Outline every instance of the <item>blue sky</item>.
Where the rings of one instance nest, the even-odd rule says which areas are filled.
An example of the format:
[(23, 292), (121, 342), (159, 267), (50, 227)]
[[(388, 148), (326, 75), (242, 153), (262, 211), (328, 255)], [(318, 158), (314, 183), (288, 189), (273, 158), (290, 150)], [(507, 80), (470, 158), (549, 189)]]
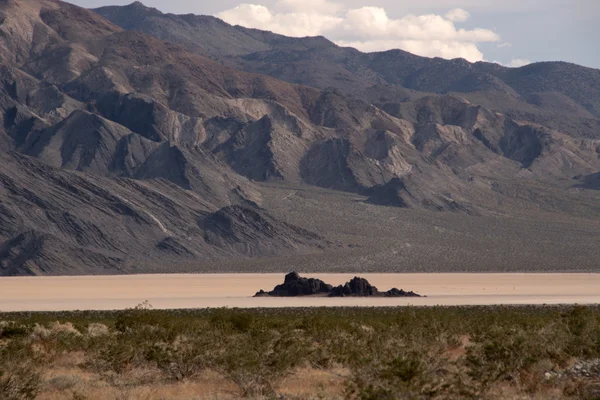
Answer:
[[(600, 54), (597, 42), (600, 36), (600, 0), (421, 0), (417, 1), (389, 0), (210, 0), (144, 0), (145, 4), (166, 12), (216, 15), (231, 23), (270, 30), (294, 36), (321, 34), (342, 45), (348, 45), (367, 51), (401, 48), (425, 56), (440, 56), (445, 58), (464, 57), (471, 61), (486, 60), (516, 66), (535, 61), (567, 61), (600, 69)], [(86, 7), (94, 7), (113, 4), (129, 4), (131, 0), (74, 0), (73, 3)]]

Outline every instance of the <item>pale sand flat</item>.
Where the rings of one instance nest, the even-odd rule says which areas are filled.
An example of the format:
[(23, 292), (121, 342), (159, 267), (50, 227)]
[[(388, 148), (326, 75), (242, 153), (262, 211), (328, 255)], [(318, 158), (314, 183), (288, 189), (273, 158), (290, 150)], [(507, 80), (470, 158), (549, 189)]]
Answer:
[[(105, 310), (131, 308), (147, 300), (154, 308), (164, 309), (222, 307), (290, 307), (319, 306), (399, 306), (533, 304), (600, 304), (600, 274), (480, 274), (464, 273), (448, 274), (437, 273), (433, 274), (359, 274), (381, 290), (387, 290), (393, 287), (413, 291), (428, 296), (424, 298), (252, 298), (253, 294), (260, 289), (269, 290), (283, 281), (284, 274), (196, 274), (54, 277), (14, 277), (0, 278), (0, 311), (52, 311), (75, 310)], [(317, 274), (306, 274), (335, 285), (344, 283), (356, 274)]]

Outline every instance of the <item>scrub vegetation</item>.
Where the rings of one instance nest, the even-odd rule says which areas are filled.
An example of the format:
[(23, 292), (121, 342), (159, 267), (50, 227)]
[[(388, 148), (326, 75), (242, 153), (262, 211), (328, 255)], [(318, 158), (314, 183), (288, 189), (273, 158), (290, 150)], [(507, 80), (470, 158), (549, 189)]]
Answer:
[(0, 399), (226, 399), (230, 398), (341, 399), (546, 399), (551, 398), (600, 399), (600, 307), (508, 307), (360, 308), (171, 310), (161, 311), (144, 304), (134, 309), (111, 312), (21, 313), (0, 314)]

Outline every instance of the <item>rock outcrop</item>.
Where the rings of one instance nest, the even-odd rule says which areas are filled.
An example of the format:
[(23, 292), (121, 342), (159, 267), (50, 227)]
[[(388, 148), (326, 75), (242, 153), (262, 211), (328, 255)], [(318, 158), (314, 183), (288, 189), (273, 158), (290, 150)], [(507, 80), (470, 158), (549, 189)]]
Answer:
[(328, 297), (421, 297), (420, 295), (411, 291), (407, 292), (401, 289), (393, 288), (385, 292), (381, 292), (374, 286), (369, 283), (365, 278), (355, 277), (343, 286), (341, 285), (333, 288)]
[(285, 276), (284, 283), (275, 287), (273, 291), (267, 292), (261, 290), (256, 293), (255, 297), (268, 297), (266, 296), (281, 297), (312, 296), (345, 297), (421, 297), (420, 295), (411, 291), (407, 292), (401, 289), (393, 288), (385, 292), (381, 292), (364, 278), (356, 277), (343, 285), (335, 287), (318, 279), (301, 277), (297, 272), (291, 272)]
[(275, 287), (272, 292), (265, 292), (262, 290), (257, 293), (255, 297), (266, 296), (286, 297), (320, 295), (328, 295), (332, 289), (332, 285), (327, 284), (321, 280), (312, 278), (307, 278), (301, 277), (297, 272), (291, 272), (285, 276), (284, 283)]
[(380, 294), (377, 288), (369, 283), (365, 278), (354, 277), (353, 279), (343, 285), (338, 286), (333, 289), (329, 294), (330, 297), (336, 297), (355, 296), (359, 297), (376, 296)]

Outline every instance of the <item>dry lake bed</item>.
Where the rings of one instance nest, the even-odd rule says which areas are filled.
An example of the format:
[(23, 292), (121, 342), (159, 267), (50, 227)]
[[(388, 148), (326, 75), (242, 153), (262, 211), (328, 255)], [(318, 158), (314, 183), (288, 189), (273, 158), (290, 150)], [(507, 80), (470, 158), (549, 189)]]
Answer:
[[(284, 274), (191, 274), (59, 277), (0, 277), (0, 311), (56, 311), (79, 310), (108, 310), (130, 308), (147, 301), (156, 309), (224, 307), (290, 307), (321, 306), (401, 306), (531, 304), (600, 304), (600, 274), (495, 274), (491, 273), (481, 274), (464, 273), (444, 274), (366, 274), (359, 274), (383, 291), (395, 287), (406, 290), (412, 290), (428, 297), (417, 298), (253, 298), (254, 293), (260, 289), (270, 290), (283, 281)], [(356, 274), (316, 274), (309, 274), (333, 285), (343, 284)]]

